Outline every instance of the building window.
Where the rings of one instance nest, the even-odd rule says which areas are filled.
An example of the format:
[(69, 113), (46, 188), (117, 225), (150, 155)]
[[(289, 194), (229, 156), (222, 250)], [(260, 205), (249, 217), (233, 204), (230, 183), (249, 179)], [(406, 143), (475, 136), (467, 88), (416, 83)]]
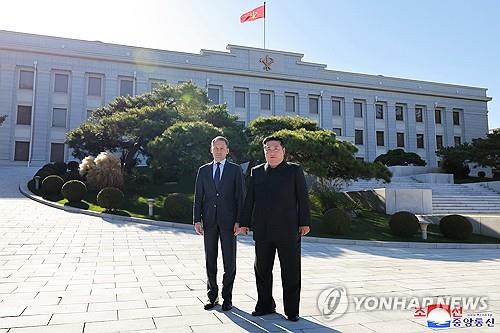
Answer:
[(51, 149), (50, 158), (50, 162), (64, 162), (64, 144), (62, 143), (51, 143)]
[(66, 127), (66, 119), (67, 109), (65, 108), (53, 108), (52, 127)]
[(133, 96), (133, 80), (127, 79), (121, 79), (119, 82), (119, 95), (122, 96)]
[(285, 97), (286, 107), (285, 111), (288, 112), (295, 112), (296, 106), (296, 100), (294, 95), (286, 95)]
[(405, 142), (404, 133), (400, 132), (398, 132), (397, 135), (397, 147), (403, 147), (405, 146)]
[(332, 100), (332, 115), (335, 116), (341, 116), (341, 101), (339, 100)]
[(342, 129), (340, 128), (333, 128), (332, 131), (335, 132), (336, 135), (338, 136), (342, 136)]
[(267, 110), (267, 111), (271, 110), (271, 94), (262, 92), (260, 95), (261, 99), (261, 110)]
[(435, 122), (436, 124), (440, 124), (442, 123), (441, 116), (441, 110), (439, 109), (435, 109)]
[(397, 105), (395, 110), (396, 112), (396, 120), (398, 121), (402, 121), (404, 120), (403, 115), (403, 106), (399, 105)]
[(318, 109), (319, 99), (316, 97), (309, 97), (309, 113), (314, 114), (318, 114)]
[(87, 119), (88, 119), (92, 116), (93, 110), (87, 110)]
[(415, 118), (416, 122), (423, 122), (423, 108), (421, 107), (416, 107), (415, 110)]
[(453, 111), (453, 124), (459, 126), (460, 124), (460, 115), (459, 111)]
[(422, 134), (418, 134), (416, 135), (417, 141), (417, 148), (424, 148), (424, 135)]
[(33, 89), (34, 71), (20, 70), (19, 81), (19, 89), (26, 89), (31, 90)]
[(383, 119), (384, 117), (384, 112), (383, 105), (381, 104), (377, 104), (375, 105), (376, 111), (376, 119)]
[(29, 149), (30, 143), (28, 142), (20, 141), (16, 141), (15, 143), (15, 147), (14, 160), (17, 161), (28, 161), (29, 155)]
[(245, 96), (246, 95), (244, 91), (235, 91), (235, 107), (238, 108), (244, 108), (246, 107), (246, 103)]
[(443, 136), (441, 135), (436, 135), (436, 145), (437, 149), (439, 149), (443, 148)]
[(18, 105), (17, 110), (17, 119), (16, 124), (21, 125), (31, 125), (31, 118), (32, 106)]
[(454, 136), (454, 145), (457, 146), (461, 145), (461, 137), (459, 136)]
[(363, 116), (363, 112), (362, 103), (360, 102), (354, 102), (354, 117), (358, 118), (362, 118)]
[(355, 144), (358, 145), (363, 145), (363, 130), (355, 130)]
[(384, 140), (384, 131), (376, 131), (376, 136), (377, 146), (383, 146), (385, 145)]
[(68, 93), (69, 76), (66, 74), (55, 74), (54, 83), (54, 92), (57, 93)]
[(220, 92), (219, 88), (209, 87), (207, 92), (210, 105), (211, 104), (220, 104)]
[(89, 77), (88, 80), (88, 95), (91, 96), (101, 96), (102, 92), (102, 78), (98, 77)]

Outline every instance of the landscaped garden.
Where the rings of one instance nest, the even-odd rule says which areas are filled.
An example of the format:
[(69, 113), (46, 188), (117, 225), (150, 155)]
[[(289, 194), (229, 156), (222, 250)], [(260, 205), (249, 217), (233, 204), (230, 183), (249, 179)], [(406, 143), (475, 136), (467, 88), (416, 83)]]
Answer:
[[(313, 180), (310, 192), (313, 236), (369, 240), (400, 241), (421, 241), (418, 223), (413, 215), (389, 216), (375, 211), (374, 206), (365, 200), (348, 196), (336, 190), (336, 184), (350, 180), (375, 178), (390, 181), (390, 173), (383, 163), (369, 163), (355, 159), (357, 148), (349, 142), (337, 140), (334, 132), (320, 128), (310, 119), (299, 117), (261, 117), (254, 120), (245, 128), (236, 117), (229, 114), (224, 105), (210, 105), (205, 92), (189, 82), (176, 86), (164, 85), (150, 93), (132, 97), (120, 97), (105, 107), (96, 110), (86, 122), (68, 133), (67, 142), (76, 160), (67, 164), (62, 162), (44, 165), (27, 185), (33, 193), (53, 202), (86, 210), (182, 223), (191, 223), (193, 194), (196, 171), (199, 166), (212, 160), (209, 150), (210, 139), (223, 134), (230, 142), (230, 158), (237, 163), (248, 162), (252, 166), (263, 161), (261, 142), (265, 136), (274, 135), (284, 138), (288, 160), (300, 163)], [(430, 225), (428, 242), (452, 242), (499, 243), (497, 239), (472, 234), (472, 228), (462, 219), (453, 225), (463, 225), (457, 234), (441, 226)], [(398, 151), (397, 158), (413, 164), (416, 156), (405, 155)], [(153, 204), (153, 214), (149, 216), (149, 203)], [(389, 154), (387, 160), (394, 161), (395, 157)]]

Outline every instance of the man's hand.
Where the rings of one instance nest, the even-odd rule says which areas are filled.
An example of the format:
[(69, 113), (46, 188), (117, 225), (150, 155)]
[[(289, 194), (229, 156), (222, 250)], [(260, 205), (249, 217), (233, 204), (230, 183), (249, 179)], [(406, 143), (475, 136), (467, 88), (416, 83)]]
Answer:
[(194, 228), (197, 234), (199, 235), (203, 235), (203, 228), (201, 222), (197, 222), (194, 224)]
[(298, 231), (300, 236), (303, 236), (310, 232), (310, 227), (308, 226), (299, 226), (299, 227)]
[(239, 223), (235, 223), (233, 229), (234, 236), (238, 236), (236, 235), (240, 234), (241, 230)]
[(247, 235), (245, 234), (248, 234), (249, 230), (249, 228), (247, 227), (240, 227), (239, 229), (239, 233)]

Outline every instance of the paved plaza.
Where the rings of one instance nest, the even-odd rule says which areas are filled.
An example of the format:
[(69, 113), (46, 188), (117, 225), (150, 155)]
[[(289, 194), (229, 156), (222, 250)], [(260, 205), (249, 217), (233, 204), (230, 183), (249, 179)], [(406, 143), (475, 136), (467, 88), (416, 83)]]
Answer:
[[(233, 310), (223, 313), (219, 307), (212, 311), (203, 311), (203, 303), (206, 299), (203, 241), (188, 228), (172, 228), (127, 222), (116, 218), (104, 218), (72, 213), (44, 205), (22, 196), (18, 189), (20, 183), (34, 174), (35, 169), (6, 167), (0, 169), (0, 332), (155, 332), (302, 332), (307, 333), (340, 332), (431, 332), (424, 319), (414, 317), (413, 311), (356, 311), (351, 303), (345, 315), (327, 322), (317, 307), (317, 297), (326, 287), (345, 286), (351, 296), (407, 296), (472, 295), (489, 297), (489, 312), (493, 312), (500, 321), (500, 249), (455, 249), (399, 248), (303, 242), (301, 318), (297, 323), (288, 322), (283, 316), (279, 262), (275, 263), (274, 288), (278, 314), (257, 318), (250, 315), (257, 300), (253, 270), (253, 242), (249, 236), (239, 237), (236, 281), (234, 291)], [(449, 329), (445, 332), (500, 332), (500, 322), (496, 327)]]

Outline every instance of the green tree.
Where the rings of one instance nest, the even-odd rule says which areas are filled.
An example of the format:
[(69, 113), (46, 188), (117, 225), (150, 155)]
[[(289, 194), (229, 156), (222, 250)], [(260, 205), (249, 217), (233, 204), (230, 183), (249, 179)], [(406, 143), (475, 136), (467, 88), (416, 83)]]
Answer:
[[(381, 163), (370, 163), (358, 160), (354, 158), (357, 148), (349, 142), (337, 140), (335, 133), (329, 130), (321, 130), (309, 131), (303, 128), (296, 130), (281, 130), (271, 134), (283, 138), (286, 149), (287, 160), (300, 163), (307, 172), (316, 176), (323, 180), (333, 180), (344, 181), (348, 180), (377, 178), (390, 182), (391, 172)], [(262, 146), (259, 142), (261, 153), (262, 154)]]
[(395, 149), (393, 150), (389, 150), (386, 154), (382, 154), (377, 157), (374, 162), (379, 162), (387, 166), (406, 166), (410, 165), (419, 166), (424, 166), (427, 164), (418, 154), (410, 152), (406, 152), (402, 149)]
[(157, 175), (161, 175), (169, 179), (177, 179), (179, 176), (193, 174), (201, 164), (206, 163), (212, 159), (210, 152), (210, 142), (216, 136), (223, 134), (222, 130), (206, 122), (198, 121), (194, 122), (178, 122), (166, 129), (162, 135), (157, 137), (148, 144), (148, 150), (151, 156), (149, 162), (150, 166), (154, 169)]
[(441, 163), (441, 167), (445, 172), (454, 174), (455, 178), (460, 179), (466, 178), (469, 174), (470, 170), (467, 163), (471, 161), (472, 153), (472, 147), (469, 143), (465, 143), (454, 147), (444, 147), (436, 151), (436, 154), (442, 158)]
[(0, 127), (5, 120), (6, 120), (7, 116), (8, 115), (4, 115), (0, 116)]
[(493, 129), (491, 133), (485, 138), (474, 139), (472, 144), (470, 156), (471, 161), (475, 162), (482, 166), (489, 166), (500, 170), (500, 129)]

